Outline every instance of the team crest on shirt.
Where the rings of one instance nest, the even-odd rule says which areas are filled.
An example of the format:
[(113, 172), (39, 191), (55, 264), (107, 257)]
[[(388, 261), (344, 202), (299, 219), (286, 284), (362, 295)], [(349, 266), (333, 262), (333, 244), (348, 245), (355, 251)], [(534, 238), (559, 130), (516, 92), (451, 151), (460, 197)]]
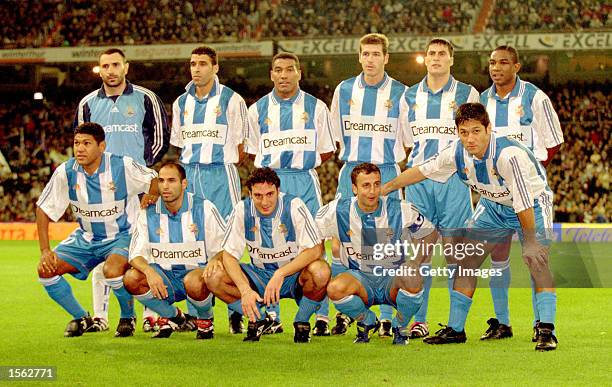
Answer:
[(126, 110), (126, 116), (129, 117), (133, 117), (135, 115), (135, 111), (133, 107), (129, 105), (128, 106)]
[(193, 224), (189, 225), (189, 231), (193, 233), (193, 234), (197, 234), (199, 230), (198, 229), (197, 225), (196, 224)]
[(354, 101), (351, 99), (348, 100), (348, 105), (351, 106), (355, 105), (354, 104)]
[(411, 106), (412, 110), (416, 111), (419, 107), (417, 104), (414, 104)]
[(251, 229), (251, 232), (256, 233), (258, 232), (258, 228), (255, 224)]
[(388, 99), (389, 100), (385, 101), (384, 106), (389, 110), (391, 110), (393, 108), (393, 104), (392, 100)]
[(116, 187), (114, 183), (114, 181), (113, 183), (112, 181), (108, 183), (108, 187), (107, 187), (109, 191), (115, 192), (116, 191)]
[(78, 183), (73, 186), (75, 187), (73, 187), (75, 191), (76, 191), (80, 190), (80, 186)]
[(467, 176), (469, 174), (469, 170), (466, 166), (466, 168), (464, 168), (464, 172)]
[(186, 109), (183, 114), (185, 118), (186, 117), (188, 116), (188, 112)]
[(215, 109), (215, 113), (217, 117), (221, 116), (222, 112), (222, 110), (220, 106), (218, 104)]
[(264, 124), (269, 126), (270, 124), (271, 126), (272, 122), (270, 118), (268, 117), (266, 117), (264, 121)]
[(157, 235), (161, 235), (163, 234), (163, 230), (161, 228), (157, 228), (155, 232)]
[(352, 231), (350, 230), (349, 229), (346, 233), (348, 237), (351, 237), (352, 235)]
[(498, 173), (494, 167), (491, 171), (492, 176), (496, 177), (494, 178), (498, 178), (500, 177)]
[(524, 115), (524, 111), (522, 105), (518, 105), (516, 109), (516, 113), (519, 117), (523, 117)]
[(309, 120), (309, 116), (308, 112), (304, 111), (302, 114), (302, 119), (305, 123), (306, 122)]
[(449, 103), (449, 109), (455, 111), (456, 111), (458, 107), (457, 106), (456, 100), (455, 102), (454, 100)]
[(278, 228), (279, 232), (286, 235), (288, 231), (285, 225), (281, 223)]

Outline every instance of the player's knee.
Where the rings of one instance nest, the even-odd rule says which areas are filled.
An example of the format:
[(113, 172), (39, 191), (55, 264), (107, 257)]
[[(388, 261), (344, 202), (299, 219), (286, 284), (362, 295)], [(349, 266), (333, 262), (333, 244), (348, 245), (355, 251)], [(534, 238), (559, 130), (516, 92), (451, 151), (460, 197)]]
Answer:
[(342, 279), (343, 278), (334, 278), (327, 286), (327, 294), (330, 299), (334, 301), (340, 300), (348, 295), (348, 287)]
[(217, 270), (210, 276), (205, 279), (205, 285), (207, 289), (213, 292), (219, 291), (224, 285), (226, 281), (225, 280), (227, 275), (225, 271), (221, 269), (222, 270)]
[(328, 283), (330, 279), (331, 275), (331, 270), (328, 264), (321, 260), (317, 260), (309, 265), (307, 269), (309, 276), (313, 282), (315, 288), (324, 288)]
[(49, 271), (45, 271), (41, 263), (40, 265), (40, 262), (37, 268), (37, 271), (39, 278), (50, 278), (55, 276), (56, 275), (56, 271), (55, 270)]
[(183, 280), (185, 288), (189, 297), (198, 300), (204, 299), (207, 295), (209, 293), (204, 280), (202, 277), (202, 269), (197, 269), (188, 273)]
[(130, 266), (126, 258), (119, 256), (115, 255), (108, 258), (104, 264), (103, 269), (104, 277), (108, 279), (109, 278), (114, 278), (122, 276), (130, 267)]
[(124, 275), (123, 279), (123, 283), (125, 288), (130, 294), (135, 295), (144, 294), (148, 290), (146, 284), (146, 278), (143, 273), (135, 269), (129, 269)]

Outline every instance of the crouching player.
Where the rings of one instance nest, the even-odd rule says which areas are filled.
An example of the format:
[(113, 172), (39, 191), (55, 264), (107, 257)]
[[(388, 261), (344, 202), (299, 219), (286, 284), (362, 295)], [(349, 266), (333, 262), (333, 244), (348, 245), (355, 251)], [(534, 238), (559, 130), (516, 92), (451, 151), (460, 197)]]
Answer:
[[(133, 335), (135, 324), (133, 298), (123, 286), (123, 275), (129, 267), (127, 259), (132, 227), (136, 219), (138, 207), (138, 194), (149, 190), (142, 203), (157, 200), (156, 172), (138, 164), (128, 157), (123, 157), (103, 152), (106, 146), (104, 129), (98, 123), (83, 123), (76, 128), (74, 134), (74, 157), (60, 165), (54, 173), (37, 202), (36, 216), (41, 257), (38, 269), (39, 279), (50, 297), (67, 311), (73, 317), (63, 334), (67, 337), (81, 336), (85, 332), (96, 330), (92, 319), (75, 298), (71, 288), (63, 275), (69, 274), (83, 281), (97, 265), (104, 262), (103, 273), (119, 302), (121, 313), (115, 336), (124, 337)], [(49, 243), (49, 220), (57, 221), (64, 213), (69, 205), (80, 226), (51, 252)]]
[[(393, 197), (381, 197), (381, 171), (375, 164), (364, 163), (355, 167), (351, 173), (352, 188), (354, 197), (336, 199), (320, 209), (316, 218), (317, 224), (325, 237), (332, 237), (340, 240), (340, 259), (343, 266), (335, 264), (332, 270), (334, 277), (327, 289), (329, 297), (340, 312), (356, 320), (358, 332), (354, 343), (367, 343), (373, 333), (379, 331), (380, 323), (375, 314), (369, 308), (373, 305), (390, 305), (396, 308), (398, 312), (392, 322), (393, 344), (408, 344), (408, 336), (405, 328), (413, 316), (419, 309), (423, 301), (422, 279), (419, 270), (420, 264), (429, 256), (427, 247), (434, 243), (437, 238), (433, 225), (419, 213), (413, 205)], [(406, 254), (392, 254), (388, 256), (376, 256), (375, 245), (380, 242), (394, 244), (399, 241), (411, 241), (426, 248), (408, 259)]]
[(471, 186), (481, 197), (474, 213), (467, 223), (467, 243), (483, 243), (482, 253), (464, 259), (459, 265), (460, 270), (451, 294), (451, 306), (448, 326), (423, 341), (430, 344), (462, 343), (466, 341), (464, 326), (472, 302), (477, 280), (474, 274), (495, 246), (488, 241), (504, 240), (515, 231), (519, 233), (523, 249), (523, 258), (529, 269), (535, 286), (536, 307), (541, 319), (536, 350), (555, 350), (557, 345), (554, 329), (556, 309), (556, 295), (549, 263), (549, 249), (552, 227), (552, 193), (548, 186), (544, 169), (529, 150), (514, 140), (496, 136), (491, 129), (491, 124), (485, 107), (477, 102), (460, 105), (455, 119), (460, 139), (453, 142), (436, 156), (420, 166), (408, 169), (395, 179), (385, 185), (382, 192), (390, 192), (404, 186), (414, 184), (427, 178), (443, 182), (456, 173), (463, 182)]
[(186, 299), (197, 312), (196, 324), (197, 328), (196, 339), (212, 339), (214, 334), (213, 319), (213, 295), (206, 287), (204, 277), (217, 266), (221, 266), (221, 245), (225, 229), (225, 224), (217, 209), (212, 202), (200, 198), (186, 191), (188, 184), (184, 168), (176, 162), (167, 162), (160, 167), (159, 174), (158, 187), (161, 197), (155, 204), (141, 211), (130, 247), (130, 263), (132, 267), (124, 276), (125, 287), (137, 300), (160, 315), (157, 321), (158, 331), (152, 338), (167, 338), (185, 322), (185, 316), (182, 311), (172, 304)]
[[(294, 298), (299, 307), (294, 320), (294, 343), (310, 342), (310, 318), (317, 310), (326, 294), (326, 289), (330, 276), (329, 266), (321, 259), (323, 252), (320, 233), (308, 209), (302, 200), (289, 194), (279, 193), (280, 179), (271, 168), (260, 168), (254, 170), (246, 183), (251, 196), (236, 205), (229, 219), (223, 243), (223, 268), (216, 268), (206, 280), (207, 287), (219, 298), (228, 304), (233, 311), (248, 316), (249, 320), (247, 335), (244, 341), (259, 341), (263, 331), (274, 322), (271, 316), (262, 313), (261, 308), (264, 304), (270, 306), (279, 302), (281, 298)], [(246, 246), (251, 263), (239, 263)]]

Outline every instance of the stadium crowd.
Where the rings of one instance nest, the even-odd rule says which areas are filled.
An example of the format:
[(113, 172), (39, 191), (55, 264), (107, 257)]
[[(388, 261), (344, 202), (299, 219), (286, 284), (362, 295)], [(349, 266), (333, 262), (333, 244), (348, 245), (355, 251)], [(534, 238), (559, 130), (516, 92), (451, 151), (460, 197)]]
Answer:
[[(68, 2), (61, 0), (9, 0), (0, 2), (0, 26), (3, 48), (21, 48), (96, 45), (225, 42), (279, 38), (360, 35), (370, 32), (390, 34), (466, 33), (471, 31), (482, 4), (481, 0), (451, 0), (429, 1), (399, 0), (351, 0), (347, 2), (338, 2), (318, 0), (247, 0), (225, 1), (188, 0), (177, 2), (166, 0), (138, 0), (126, 2), (111, 0), (75, 0)], [(496, 3), (487, 23), (488, 31), (580, 30), (612, 26), (612, 19), (608, 17), (612, 5), (598, 0), (512, 0)]]
[[(555, 222), (612, 222), (612, 204), (609, 200), (611, 179), (610, 163), (612, 120), (612, 104), (606, 92), (610, 87), (610, 83), (602, 85), (569, 85), (547, 89), (548, 93), (559, 115), (566, 142), (547, 168), (549, 183), (555, 194)], [(0, 221), (34, 221), (35, 203), (50, 175), (57, 166), (72, 156), (72, 125), (75, 104), (46, 101), (36, 103), (24, 101), (16, 105), (0, 105), (0, 132), (7, 135), (0, 137), (0, 149), (12, 172), (0, 174)], [(333, 199), (335, 193), (340, 164), (334, 158), (318, 168), (325, 203)], [(304, 89), (317, 95), (327, 102), (331, 99), (327, 87), (317, 92), (314, 85), (306, 84)], [(252, 163), (246, 163), (240, 167), (241, 178), (245, 179), (252, 167)]]

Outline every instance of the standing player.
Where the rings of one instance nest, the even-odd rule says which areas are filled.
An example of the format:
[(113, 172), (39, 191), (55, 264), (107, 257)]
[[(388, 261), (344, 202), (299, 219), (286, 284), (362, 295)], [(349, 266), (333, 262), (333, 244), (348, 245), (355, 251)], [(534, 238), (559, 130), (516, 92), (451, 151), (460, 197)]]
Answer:
[[(399, 119), (400, 115), (400, 102), (407, 87), (386, 74), (385, 67), (389, 58), (388, 50), (389, 44), (388, 39), (385, 35), (373, 33), (360, 38), (359, 59), (363, 71), (360, 75), (343, 81), (336, 87), (331, 107), (332, 125), (335, 139), (340, 145), (340, 160), (345, 162), (339, 173), (337, 192), (337, 196), (352, 197), (351, 171), (358, 165), (365, 162), (372, 163), (379, 167), (383, 184), (394, 178), (401, 172), (398, 165), (406, 156)], [(382, 323), (380, 334), (383, 338), (391, 336), (391, 322), (393, 310), (390, 306), (382, 305), (380, 319)], [(339, 314), (336, 317), (336, 326), (331, 331), (335, 334), (343, 334), (351, 321)], [(332, 264), (337, 262), (339, 242), (332, 240)], [(401, 195), (398, 191), (392, 195), (399, 199)], [(321, 313), (328, 311), (324, 309)]]
[[(242, 158), (244, 134), (248, 132), (248, 115), (246, 105), (242, 97), (229, 88), (219, 83), (217, 75), (219, 69), (216, 50), (207, 46), (202, 46), (191, 51), (190, 68), (192, 80), (186, 87), (186, 92), (177, 98), (173, 105), (173, 116), (171, 144), (182, 149), (180, 159), (185, 168), (189, 185), (188, 190), (213, 202), (225, 220), (233, 208), (240, 199), (240, 177), (235, 164)], [(230, 331), (234, 333), (242, 333), (242, 315), (231, 314), (230, 319)]]
[[(75, 157), (61, 164), (56, 170), (38, 200), (36, 213), (41, 259), (38, 269), (39, 278), (49, 296), (74, 317), (65, 330), (65, 336), (80, 336), (86, 331), (95, 330), (93, 321), (75, 298), (70, 286), (63, 276), (68, 273), (81, 280), (85, 280), (91, 270), (104, 261), (103, 273), (118, 299), (121, 310), (121, 317), (115, 336), (132, 336), (135, 328), (133, 298), (123, 287), (123, 276), (129, 265), (127, 260), (131, 226), (135, 221), (136, 210), (128, 208), (134, 203), (132, 198), (148, 190), (150, 194), (145, 195), (144, 201), (157, 200), (157, 184), (154, 180), (156, 176), (155, 172), (140, 165), (130, 158), (105, 153), (105, 134), (103, 128), (95, 123), (84, 123), (75, 128), (74, 143)], [(64, 213), (69, 205), (79, 223), (79, 228), (57, 246), (54, 251), (50, 251), (48, 230), (49, 220), (57, 221)]]
[(184, 169), (179, 163), (169, 162), (162, 165), (159, 171), (158, 189), (161, 196), (157, 203), (141, 211), (130, 247), (130, 263), (132, 267), (124, 276), (124, 282), (127, 290), (137, 299), (160, 316), (157, 322), (159, 330), (153, 337), (158, 338), (167, 338), (185, 322), (185, 315), (173, 303), (186, 299), (196, 311), (197, 339), (212, 339), (214, 334), (212, 302), (213, 296), (205, 286), (204, 277), (216, 266), (221, 266), (221, 243), (223, 239), (225, 225), (223, 220), (213, 203), (186, 192), (188, 183)]
[[(168, 149), (170, 137), (166, 111), (160, 98), (148, 89), (128, 82), (126, 78), (129, 65), (122, 50), (114, 47), (103, 52), (99, 58), (99, 73), (102, 80), (102, 87), (86, 95), (79, 103), (74, 122), (74, 127), (84, 122), (95, 122), (103, 126), (106, 136), (106, 151), (122, 156), (129, 156), (141, 165), (151, 166), (160, 160)], [(92, 277), (95, 330), (108, 330), (108, 305), (110, 290), (104, 279), (101, 266), (93, 271)], [(153, 315), (145, 310), (143, 317), (143, 329), (148, 332), (155, 321)]]
[[(324, 237), (333, 237), (341, 242), (340, 255), (341, 265), (332, 265), (333, 279), (328, 286), (328, 296), (332, 299), (338, 310), (356, 320), (358, 331), (355, 343), (368, 343), (372, 333), (379, 329), (380, 323), (373, 312), (368, 309), (373, 305), (390, 305), (397, 308), (398, 312), (393, 322), (393, 344), (407, 344), (408, 338), (405, 329), (410, 320), (423, 301), (422, 280), (417, 267), (427, 255), (420, 255), (404, 262), (405, 257), (392, 255), (381, 259), (373, 256), (373, 251), (367, 251), (380, 241), (376, 234), (384, 234), (386, 243), (426, 237), (425, 243), (434, 243), (436, 236), (432, 224), (421, 215), (414, 206), (393, 197), (381, 196), (381, 180), (379, 167), (369, 163), (363, 163), (354, 168), (351, 173), (352, 188), (356, 197), (341, 197), (323, 206), (317, 215), (316, 221)], [(394, 277), (384, 273), (382, 269), (397, 269), (403, 266), (413, 269), (415, 275), (399, 276)]]
[[(517, 141), (532, 151), (536, 158), (545, 166), (549, 163), (564, 141), (558, 117), (547, 95), (531, 83), (521, 80), (517, 75), (521, 67), (517, 50), (510, 46), (499, 46), (491, 53), (489, 61), (489, 74), (494, 84), (481, 94), (481, 103), (486, 106), (494, 133), (498, 136), (505, 136)], [(482, 340), (512, 337), (509, 314), (508, 297), (511, 274), (509, 264), (510, 241), (497, 247), (491, 254), (493, 267), (502, 270), (503, 276), (493, 278), (490, 282), (490, 286), (496, 317), (488, 320), (489, 328), (482, 336)], [(535, 317), (534, 326), (534, 335), (537, 335), (538, 315), (536, 305), (535, 292), (532, 296)]]
[[(320, 185), (315, 168), (330, 158), (335, 150), (335, 147), (331, 132), (328, 108), (325, 103), (300, 89), (299, 84), (301, 73), (299, 59), (294, 53), (278, 53), (272, 60), (271, 79), (274, 84), (274, 90), (249, 107), (250, 128), (246, 140), (246, 152), (255, 156), (255, 168), (269, 167), (275, 170), (281, 181), (281, 191), (298, 197), (303, 200), (313, 217), (322, 204)], [(327, 324), (327, 314), (317, 316), (318, 320), (314, 331), (314, 335), (329, 335)], [(282, 329), (279, 320), (271, 327), (272, 331)], [(279, 312), (277, 308), (274, 312), (279, 317)]]
[[(270, 316), (264, 316), (259, 306), (278, 303), (281, 298), (294, 298), (299, 306), (294, 322), (294, 343), (310, 342), (310, 318), (320, 306), (320, 302), (325, 296), (330, 274), (329, 266), (321, 258), (323, 251), (320, 233), (304, 202), (295, 196), (279, 192), (281, 181), (275, 172), (269, 168), (259, 168), (252, 173), (246, 184), (251, 196), (237, 204), (229, 220), (223, 243), (223, 268), (216, 269), (206, 281), (208, 288), (234, 311), (245, 314), (249, 319), (246, 341), (258, 341), (264, 329), (273, 322)], [(238, 263), (246, 247), (249, 253), (250, 263)]]
[[(466, 102), (478, 102), (479, 94), (474, 87), (458, 81), (453, 78), (450, 71), (454, 61), (454, 49), (451, 43), (443, 39), (437, 38), (431, 40), (426, 47), (425, 64), (428, 73), (423, 80), (408, 89), (402, 102), (402, 129), (406, 137), (406, 145), (413, 147), (406, 166), (411, 167), (424, 163), (458, 138), (454, 120), (457, 107)], [(441, 183), (431, 180), (426, 180), (405, 189), (406, 199), (412, 203), (432, 222), (442, 235), (444, 243), (454, 243), (453, 232), (464, 226), (465, 221), (471, 216), (472, 208), (470, 189), (454, 174), (448, 181)], [(410, 333), (412, 338), (424, 337), (429, 334), (427, 319), (428, 302), (432, 281), (432, 276), (425, 276), (423, 302), (411, 326)], [(449, 255), (446, 259), (448, 268), (457, 267), (453, 257)], [(448, 278), (449, 291), (452, 290), (452, 278)], [(431, 268), (431, 261), (423, 263), (426, 268)]]
[(518, 231), (523, 247), (523, 258), (529, 269), (534, 282), (536, 305), (541, 320), (539, 327), (536, 350), (554, 350), (557, 345), (554, 329), (556, 309), (556, 295), (548, 259), (552, 225), (552, 193), (547, 184), (545, 171), (532, 152), (514, 140), (495, 136), (484, 106), (479, 103), (468, 103), (460, 106), (455, 119), (460, 139), (455, 141), (426, 163), (406, 170), (397, 178), (385, 185), (382, 192), (388, 192), (429, 178), (442, 182), (456, 174), (482, 196), (468, 224), (468, 238), (476, 247), (479, 242), (481, 253), (464, 259), (458, 267), (460, 273), (454, 282), (454, 289), (451, 294), (451, 306), (448, 325), (423, 341), (430, 344), (462, 343), (466, 341), (464, 327), (476, 285), (476, 277), (468, 271), (480, 267), (498, 240), (506, 240), (509, 235)]

